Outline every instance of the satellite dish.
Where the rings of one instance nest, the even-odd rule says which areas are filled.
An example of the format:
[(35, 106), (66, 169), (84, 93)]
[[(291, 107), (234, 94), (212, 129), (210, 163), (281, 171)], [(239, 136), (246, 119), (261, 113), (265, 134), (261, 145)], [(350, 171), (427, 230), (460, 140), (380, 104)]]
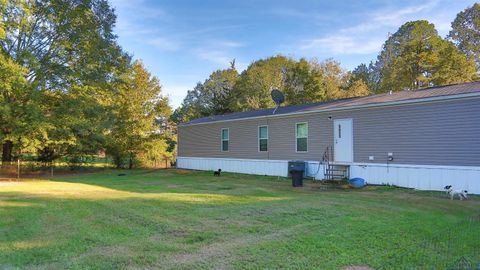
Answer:
[(280, 91), (276, 89), (274, 89), (271, 91), (271, 95), (273, 100), (276, 104), (277, 105), (275, 109), (272, 114), (275, 114), (276, 111), (285, 100), (285, 98), (284, 94)]
[(271, 91), (271, 95), (274, 102), (276, 103), (277, 107), (281, 105), (285, 100), (284, 94), (280, 91), (276, 89), (274, 89)]

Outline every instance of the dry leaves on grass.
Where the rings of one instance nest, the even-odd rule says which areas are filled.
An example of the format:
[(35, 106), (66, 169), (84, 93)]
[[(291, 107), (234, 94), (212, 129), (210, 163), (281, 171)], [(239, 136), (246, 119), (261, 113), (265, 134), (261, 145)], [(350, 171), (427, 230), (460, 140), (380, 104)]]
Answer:
[(181, 169), (177, 169), (174, 171), (178, 174), (190, 174), (193, 172), (190, 170)]

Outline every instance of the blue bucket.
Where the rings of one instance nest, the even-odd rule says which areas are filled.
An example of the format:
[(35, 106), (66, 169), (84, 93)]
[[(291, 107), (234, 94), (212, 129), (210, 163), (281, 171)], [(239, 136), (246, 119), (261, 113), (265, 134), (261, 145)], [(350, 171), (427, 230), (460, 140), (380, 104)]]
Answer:
[(362, 178), (353, 178), (349, 180), (349, 184), (354, 187), (356, 188), (360, 188), (365, 186), (366, 184), (365, 180)]

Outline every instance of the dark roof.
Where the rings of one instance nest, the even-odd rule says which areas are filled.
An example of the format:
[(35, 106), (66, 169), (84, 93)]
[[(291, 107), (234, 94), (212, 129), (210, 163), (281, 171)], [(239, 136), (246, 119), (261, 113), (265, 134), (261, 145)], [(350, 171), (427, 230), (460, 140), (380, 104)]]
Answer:
[[(397, 92), (380, 94), (368, 96), (343, 99), (337, 100), (306, 104), (288, 106), (284, 107), (280, 107), (275, 111), (275, 115), (287, 114), (297, 112), (304, 112), (322, 110), (369, 105), (418, 99), (471, 93), (480, 92), (480, 81), (470, 83), (456, 84), (441, 86), (427, 88), (419, 90), (406, 90)], [(275, 108), (270, 108), (255, 111), (239, 112), (212, 116), (195, 119), (183, 125), (205, 123), (229, 120), (241, 119), (273, 115)]]

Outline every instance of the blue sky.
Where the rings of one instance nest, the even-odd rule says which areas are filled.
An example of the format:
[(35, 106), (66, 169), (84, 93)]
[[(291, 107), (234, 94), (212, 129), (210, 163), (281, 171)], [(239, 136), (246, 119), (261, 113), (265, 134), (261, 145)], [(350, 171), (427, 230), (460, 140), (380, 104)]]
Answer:
[(302, 0), (293, 1), (275, 0), (269, 1), (239, 0), (195, 1), (167, 0), (161, 1), (139, 0), (112, 0), (111, 4), (115, 7), (118, 18), (115, 31), (119, 37), (120, 45), (138, 59), (142, 59), (148, 69), (161, 80), (164, 92), (169, 96), (173, 106), (178, 107), (189, 89), (193, 88), (197, 82), (205, 80), (212, 71), (228, 67), (231, 60), (235, 57), (238, 71), (245, 69), (252, 61), (274, 55), (281, 54), (297, 58), (301, 57), (322, 59), (331, 58), (340, 61), (344, 68), (352, 69), (361, 63), (366, 63), (375, 58), (389, 33), (393, 33), (406, 21), (426, 19), (435, 24), (437, 29), (442, 36), (446, 35), (456, 14), (476, 2), (467, 0), (383, 1), (370, 0), (356, 1), (324, 1)]

